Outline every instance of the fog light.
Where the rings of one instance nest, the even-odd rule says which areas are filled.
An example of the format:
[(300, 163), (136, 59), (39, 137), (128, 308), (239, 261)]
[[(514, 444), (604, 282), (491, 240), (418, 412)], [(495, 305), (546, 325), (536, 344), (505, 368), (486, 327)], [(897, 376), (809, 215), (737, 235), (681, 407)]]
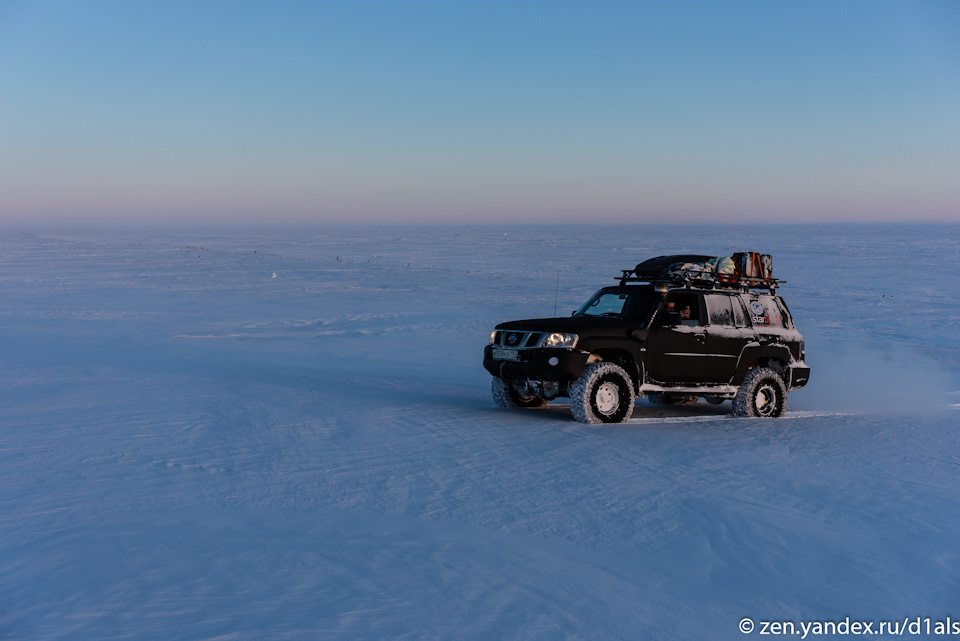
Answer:
[(548, 364), (551, 366), (555, 366), (559, 364), (559, 360), (557, 357), (553, 356), (548, 359)]

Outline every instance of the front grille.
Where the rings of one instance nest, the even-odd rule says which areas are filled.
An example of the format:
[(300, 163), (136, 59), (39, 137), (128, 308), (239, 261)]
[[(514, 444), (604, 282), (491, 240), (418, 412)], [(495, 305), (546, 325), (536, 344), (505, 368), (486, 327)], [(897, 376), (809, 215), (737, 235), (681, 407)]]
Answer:
[(525, 332), (510, 331), (504, 332), (504, 346), (506, 347), (519, 348), (523, 343), (526, 336)]
[(514, 349), (527, 348), (534, 348), (538, 346), (543, 336), (543, 332), (531, 332), (508, 330), (497, 330), (495, 334), (494, 341), (494, 346)]

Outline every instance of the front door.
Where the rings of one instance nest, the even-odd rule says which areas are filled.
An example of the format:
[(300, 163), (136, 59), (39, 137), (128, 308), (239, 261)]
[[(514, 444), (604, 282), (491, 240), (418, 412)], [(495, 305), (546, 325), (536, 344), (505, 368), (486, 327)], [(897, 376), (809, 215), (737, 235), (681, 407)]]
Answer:
[(710, 382), (718, 376), (713, 370), (715, 366), (708, 350), (706, 326), (706, 316), (701, 295), (693, 292), (672, 292), (667, 295), (650, 331), (647, 343), (647, 360), (648, 376), (654, 381), (665, 384)]

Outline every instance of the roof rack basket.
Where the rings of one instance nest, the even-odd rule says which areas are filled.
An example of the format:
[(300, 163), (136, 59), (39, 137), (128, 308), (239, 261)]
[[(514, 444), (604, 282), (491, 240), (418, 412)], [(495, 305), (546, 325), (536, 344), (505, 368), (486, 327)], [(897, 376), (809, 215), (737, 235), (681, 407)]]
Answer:
[(622, 270), (621, 276), (617, 278), (621, 286), (631, 282), (640, 283), (661, 284), (669, 286), (705, 289), (730, 289), (744, 291), (755, 289), (768, 289), (773, 293), (775, 289), (787, 281), (771, 278), (765, 279), (761, 278), (741, 276), (736, 274), (717, 274), (695, 271), (697, 272), (680, 270), (655, 276), (646, 275), (638, 276), (634, 270)]

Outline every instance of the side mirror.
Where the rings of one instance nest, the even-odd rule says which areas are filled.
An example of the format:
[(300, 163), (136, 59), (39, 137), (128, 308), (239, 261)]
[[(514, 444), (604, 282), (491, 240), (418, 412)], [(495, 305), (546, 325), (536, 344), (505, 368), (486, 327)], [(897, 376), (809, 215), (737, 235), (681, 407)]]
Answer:
[(645, 328), (641, 328), (633, 331), (631, 335), (639, 341), (646, 341), (648, 337), (649, 333), (649, 329)]

